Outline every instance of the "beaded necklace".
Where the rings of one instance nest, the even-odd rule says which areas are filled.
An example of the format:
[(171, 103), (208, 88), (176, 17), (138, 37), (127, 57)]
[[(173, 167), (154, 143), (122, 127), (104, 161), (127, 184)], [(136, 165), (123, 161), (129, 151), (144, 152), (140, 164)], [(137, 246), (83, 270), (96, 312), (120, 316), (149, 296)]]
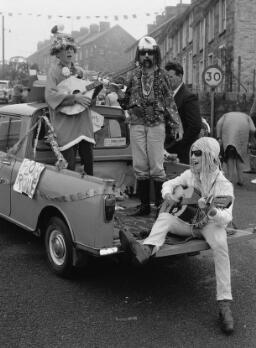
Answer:
[(147, 97), (149, 96), (152, 90), (154, 79), (154, 78), (153, 74), (152, 74), (148, 76), (148, 81), (149, 79), (148, 83), (146, 83), (147, 75), (142, 74), (141, 80), (143, 95)]
[[(138, 82), (138, 89), (141, 100), (141, 104), (143, 111), (144, 116), (144, 120), (151, 125), (155, 123), (158, 117), (157, 116), (156, 112), (158, 104), (159, 88), (159, 71), (158, 69), (154, 70), (152, 85), (149, 93), (145, 95), (143, 92), (142, 73), (142, 69), (138, 69), (137, 76)], [(149, 96), (152, 89), (153, 86), (154, 98), (152, 107), (153, 111), (153, 115), (148, 113), (147, 106), (149, 105), (148, 96)]]

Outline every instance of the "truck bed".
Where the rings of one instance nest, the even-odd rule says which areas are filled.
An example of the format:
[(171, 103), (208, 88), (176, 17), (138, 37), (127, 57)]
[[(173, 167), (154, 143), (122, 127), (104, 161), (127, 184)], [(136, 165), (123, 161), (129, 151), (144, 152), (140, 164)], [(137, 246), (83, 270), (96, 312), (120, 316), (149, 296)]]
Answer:
[[(143, 240), (148, 235), (155, 220), (155, 216), (156, 212), (153, 206), (152, 211), (148, 217), (132, 217), (127, 214), (131, 213), (134, 209), (133, 209), (136, 205), (136, 201), (132, 200), (127, 200), (118, 204), (115, 216), (115, 245), (120, 246), (119, 236), (118, 235), (120, 229), (125, 229), (131, 233), (138, 240)], [(155, 257), (165, 257), (199, 252), (210, 248), (204, 239), (192, 239), (188, 240), (176, 236), (169, 233), (166, 238), (166, 242), (156, 254)], [(243, 230), (229, 227), (231, 228), (227, 228), (228, 242), (229, 245), (239, 241), (244, 241), (256, 238), (256, 232), (255, 228)]]

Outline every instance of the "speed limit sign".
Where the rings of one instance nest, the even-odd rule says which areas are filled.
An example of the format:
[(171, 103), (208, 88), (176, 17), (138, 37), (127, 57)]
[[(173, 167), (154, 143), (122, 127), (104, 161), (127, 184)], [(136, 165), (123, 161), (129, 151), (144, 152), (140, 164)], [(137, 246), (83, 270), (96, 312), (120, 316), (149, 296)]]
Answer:
[(222, 82), (223, 78), (223, 73), (221, 69), (221, 68), (216, 65), (210, 65), (212, 66), (208, 66), (203, 72), (202, 76), (204, 83), (205, 83), (209, 86), (214, 88), (215, 87), (216, 87)]

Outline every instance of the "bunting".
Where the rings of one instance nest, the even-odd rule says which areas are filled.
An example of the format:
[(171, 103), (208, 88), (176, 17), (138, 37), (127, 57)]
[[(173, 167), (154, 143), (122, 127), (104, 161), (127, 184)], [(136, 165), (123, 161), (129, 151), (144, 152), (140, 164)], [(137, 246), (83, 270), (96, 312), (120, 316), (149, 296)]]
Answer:
[(81, 20), (85, 19), (89, 20), (94, 19), (110, 20), (112, 19), (116, 21), (123, 20), (136, 19), (144, 17), (148, 17), (152, 16), (153, 17), (160, 14), (163, 14), (163, 12), (153, 12), (126, 14), (122, 14), (116, 15), (118, 14), (108, 15), (88, 15), (84, 16), (78, 15), (72, 15), (52, 14), (30, 13), (25, 13), (17, 12), (19, 13), (11, 12), (6, 12), (0, 11), (0, 15), (5, 16), (13, 17), (14, 16), (24, 16), (37, 17), (35, 18), (42, 17), (46, 17), (45, 18), (50, 20), (56, 18), (60, 18), (72, 20)]

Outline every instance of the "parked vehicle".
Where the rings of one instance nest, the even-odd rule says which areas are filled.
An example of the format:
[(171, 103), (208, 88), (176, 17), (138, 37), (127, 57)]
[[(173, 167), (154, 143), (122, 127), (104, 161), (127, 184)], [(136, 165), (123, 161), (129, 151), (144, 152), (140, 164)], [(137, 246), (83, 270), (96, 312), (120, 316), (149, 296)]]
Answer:
[(12, 91), (11, 82), (8, 80), (0, 80), (0, 101), (6, 103), (8, 103), (11, 99), (12, 95)]
[[(118, 255), (122, 253), (118, 234), (120, 225), (114, 223), (114, 216), (118, 217), (118, 211), (115, 211), (116, 203), (115, 195), (116, 189), (126, 185), (133, 185), (134, 179), (131, 164), (131, 155), (129, 139), (129, 129), (122, 109), (96, 105), (93, 109), (95, 118), (99, 114), (104, 116), (104, 123), (95, 134), (96, 143), (94, 151), (95, 162), (94, 167), (95, 176), (84, 175), (79, 161), (75, 172), (65, 169), (59, 170), (56, 166), (56, 154), (50, 144), (51, 140), (47, 124), (44, 120), (49, 118), (48, 106), (44, 103), (33, 102), (29, 103), (7, 105), (0, 108), (0, 216), (43, 238), (45, 246), (48, 264), (55, 273), (62, 276), (69, 275), (75, 266), (82, 261), (86, 262), (89, 256), (102, 257), (109, 255)], [(156, 258), (202, 251), (209, 247), (204, 240), (192, 240), (186, 243), (174, 245), (166, 244), (156, 253)], [(166, 162), (166, 168), (169, 177), (175, 176), (185, 169), (185, 165)], [(233, 234), (229, 238), (229, 242), (240, 239), (254, 238), (256, 235), (249, 231), (233, 230)], [(136, 204), (130, 196), (125, 204)], [(144, 219), (144, 225), (148, 227), (148, 220)]]

